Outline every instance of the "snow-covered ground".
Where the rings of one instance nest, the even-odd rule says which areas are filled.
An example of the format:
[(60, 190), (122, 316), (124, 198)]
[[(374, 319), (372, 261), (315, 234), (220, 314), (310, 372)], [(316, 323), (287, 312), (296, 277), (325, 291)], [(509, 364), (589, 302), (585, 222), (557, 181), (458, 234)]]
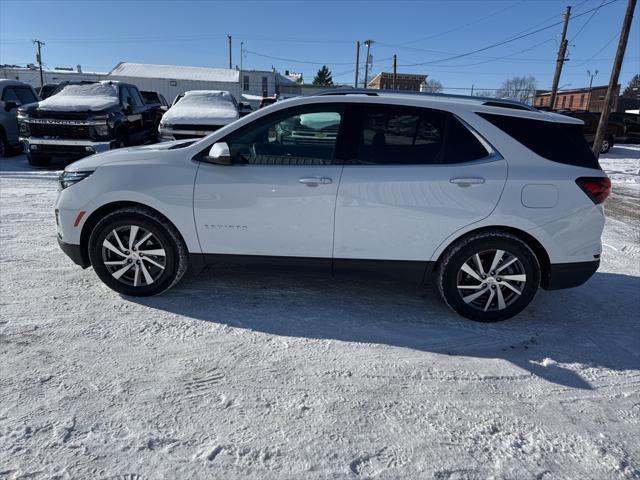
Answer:
[(161, 297), (127, 300), (104, 287), (91, 270), (78, 269), (56, 246), (52, 210), (56, 189), (55, 170), (32, 170), (21, 157), (0, 160), (0, 478), (159, 479), (207, 478), (312, 479), (400, 478), (415, 479), (640, 479), (640, 146), (617, 146), (601, 162), (614, 181), (614, 194), (609, 201), (602, 269), (584, 286), (567, 291), (540, 292), (531, 306), (517, 318), (497, 324), (476, 324), (452, 314), (432, 290), (404, 284), (242, 271), (210, 271), (185, 279), (179, 286)]

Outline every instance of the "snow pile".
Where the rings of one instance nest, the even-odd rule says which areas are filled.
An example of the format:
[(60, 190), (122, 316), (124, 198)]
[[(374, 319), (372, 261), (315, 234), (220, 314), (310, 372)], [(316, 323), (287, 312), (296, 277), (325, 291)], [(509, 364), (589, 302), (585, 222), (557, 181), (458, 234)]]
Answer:
[(42, 110), (71, 112), (69, 111), (100, 111), (115, 105), (119, 104), (117, 84), (109, 82), (98, 82), (100, 83), (73, 85), (67, 85), (58, 93), (38, 103), (38, 108)]
[(202, 90), (200, 91), (190, 91), (185, 93), (184, 97), (172, 106), (164, 115), (162, 119), (162, 123), (167, 124), (186, 124), (209, 125), (225, 125), (230, 123), (239, 118), (236, 101), (234, 97), (228, 91)]
[(121, 297), (100, 283), (92, 269), (81, 270), (58, 249), (52, 207), (57, 189), (56, 171), (30, 168), (24, 156), (2, 159), (0, 167), (0, 478), (178, 479), (443, 479), (640, 480), (640, 252), (637, 184), (629, 183), (617, 167), (640, 163), (640, 147), (617, 146), (600, 162), (614, 181), (613, 193), (604, 206), (608, 209), (601, 269), (583, 286), (561, 291), (540, 291), (528, 309), (514, 319), (495, 324), (477, 324), (453, 314), (431, 288), (397, 282), (218, 268), (187, 277), (175, 288), (157, 297)]

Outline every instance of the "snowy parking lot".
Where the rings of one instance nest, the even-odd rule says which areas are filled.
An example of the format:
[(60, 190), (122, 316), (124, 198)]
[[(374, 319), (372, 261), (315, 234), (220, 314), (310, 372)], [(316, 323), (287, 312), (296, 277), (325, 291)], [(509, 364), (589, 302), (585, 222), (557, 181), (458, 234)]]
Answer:
[(105, 287), (92, 272), (75, 266), (57, 247), (52, 207), (57, 189), (55, 168), (42, 170), (30, 168), (22, 155), (0, 161), (0, 479), (194, 479), (199, 478), (320, 479), (395, 478), (420, 479), (640, 479), (640, 146), (619, 145), (600, 160), (615, 185), (606, 207), (608, 213), (600, 271), (585, 285), (568, 291), (540, 291), (529, 308), (515, 319), (495, 324), (474, 323), (450, 312), (433, 289), (401, 283), (232, 270), (208, 271), (187, 278), (176, 288), (157, 298), (123, 298)]

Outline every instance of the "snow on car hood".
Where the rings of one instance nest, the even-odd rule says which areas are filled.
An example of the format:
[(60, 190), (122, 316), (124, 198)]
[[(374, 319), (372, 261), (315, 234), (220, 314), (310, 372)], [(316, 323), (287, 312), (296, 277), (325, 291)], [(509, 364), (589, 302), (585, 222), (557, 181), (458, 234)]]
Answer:
[(159, 143), (157, 144), (117, 149), (95, 154), (76, 161), (66, 167), (65, 171), (89, 171), (94, 170), (102, 165), (116, 163), (124, 163), (149, 159), (157, 158), (159, 152), (178, 147), (181, 145), (187, 146), (195, 142), (192, 140), (178, 140), (176, 141)]
[(58, 93), (38, 103), (38, 108), (43, 110), (72, 112), (75, 111), (100, 111), (118, 104), (119, 103), (117, 86), (108, 82), (94, 83), (96, 84), (68, 85)]
[(230, 93), (222, 91), (193, 91), (185, 93), (185, 96), (176, 103), (166, 112), (162, 118), (162, 124), (168, 124), (225, 125), (228, 124), (239, 118), (239, 116), (236, 105)]

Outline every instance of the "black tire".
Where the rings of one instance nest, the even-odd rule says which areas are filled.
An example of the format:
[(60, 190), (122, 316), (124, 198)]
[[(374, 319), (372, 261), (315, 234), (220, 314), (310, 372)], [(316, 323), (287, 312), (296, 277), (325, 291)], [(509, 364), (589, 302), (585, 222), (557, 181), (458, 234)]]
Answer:
[(12, 148), (7, 139), (5, 131), (1, 128), (0, 129), (0, 158), (6, 157), (10, 157), (12, 153)]
[[(186, 272), (188, 264), (188, 252), (181, 237), (176, 228), (155, 212), (141, 207), (130, 207), (117, 210), (107, 215), (97, 223), (90, 235), (88, 249), (90, 261), (97, 275), (106, 285), (120, 294), (134, 296), (150, 296), (160, 294), (177, 284)], [(125, 247), (130, 248), (129, 237), (134, 236), (136, 242), (148, 233), (152, 234), (150, 239), (140, 246), (137, 253), (134, 242), (133, 249), (124, 251), (127, 255), (117, 254), (104, 247), (105, 240), (112, 239), (114, 230)], [(122, 268), (131, 264), (128, 270), (117, 279), (114, 275), (121, 266), (106, 265), (105, 262), (121, 261), (128, 263), (121, 265)], [(126, 229), (134, 225), (146, 233), (139, 236), (133, 235), (126, 236)], [(164, 254), (160, 256), (147, 254), (145, 258), (137, 255), (147, 252), (163, 250)], [(151, 283), (144, 279), (148, 273), (154, 279)], [(157, 268), (158, 263), (164, 262), (163, 269)], [(147, 247), (152, 250), (142, 250)], [(123, 233), (117, 234), (119, 229)]]
[(28, 152), (27, 157), (28, 163), (33, 166), (43, 167), (49, 165), (51, 161), (51, 157), (49, 156), (39, 154), (29, 153)]
[[(532, 301), (539, 287), (541, 275), (539, 262), (535, 254), (527, 244), (514, 235), (497, 230), (477, 233), (463, 238), (448, 248), (438, 265), (437, 276), (438, 289), (447, 305), (459, 314), (471, 320), (483, 322), (495, 322), (510, 318), (521, 312)], [(505, 252), (500, 258), (506, 259), (497, 266), (493, 272), (489, 271), (498, 250)], [(480, 275), (475, 258), (478, 253), (485, 275)], [(475, 278), (466, 273), (468, 265), (474, 265)], [(471, 300), (472, 296), (482, 292), (481, 296)], [(498, 295), (503, 302), (502, 309), (498, 302)], [(521, 283), (512, 279), (525, 278)], [(488, 303), (489, 307), (486, 311), (482, 308)], [(510, 277), (508, 281), (499, 275)], [(507, 283), (516, 290), (507, 287)], [(509, 263), (513, 257), (517, 259)]]
[(613, 138), (609, 137), (603, 139), (601, 147), (601, 154), (607, 153), (612, 147), (614, 142)]

